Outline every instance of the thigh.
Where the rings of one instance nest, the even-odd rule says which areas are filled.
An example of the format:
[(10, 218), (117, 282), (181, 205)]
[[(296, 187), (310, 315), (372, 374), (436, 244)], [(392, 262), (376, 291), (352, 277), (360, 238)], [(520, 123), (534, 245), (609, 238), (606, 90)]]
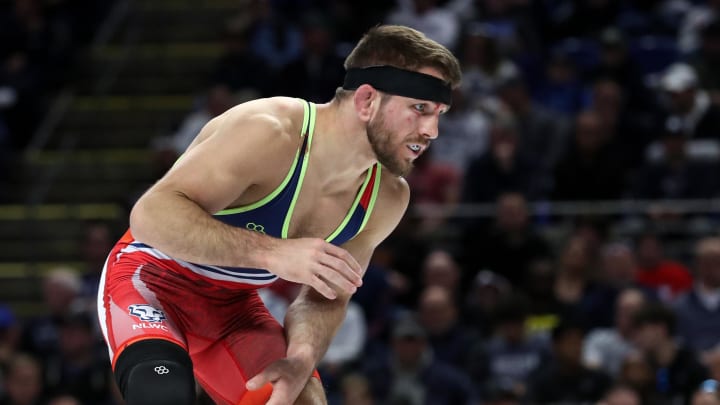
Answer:
[(124, 348), (133, 343), (145, 339), (164, 339), (187, 349), (186, 342), (180, 329), (172, 318), (171, 314), (154, 291), (147, 287), (143, 280), (147, 273), (164, 271), (157, 264), (147, 260), (140, 254), (124, 254), (122, 260), (109, 261), (103, 270), (98, 299), (98, 314), (100, 325), (108, 347), (110, 358), (114, 367), (117, 358)]
[(213, 330), (186, 332), (189, 349), (194, 366), (196, 379), (211, 398), (218, 404), (240, 404), (244, 405), (265, 404), (271, 393), (271, 385), (258, 391), (248, 392), (245, 388), (245, 383), (275, 360), (285, 357), (287, 346), (282, 326), (273, 318), (265, 307), (255, 290), (247, 291), (242, 302), (236, 301), (231, 305), (216, 309), (211, 317), (225, 319), (225, 324), (216, 326)]

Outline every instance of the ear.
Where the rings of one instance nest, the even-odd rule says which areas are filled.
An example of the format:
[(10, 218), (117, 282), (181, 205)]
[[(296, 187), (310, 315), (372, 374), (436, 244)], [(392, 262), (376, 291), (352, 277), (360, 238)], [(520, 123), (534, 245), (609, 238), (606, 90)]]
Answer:
[(373, 114), (373, 104), (380, 98), (377, 90), (368, 84), (363, 84), (356, 89), (353, 95), (353, 100), (355, 108), (359, 118), (364, 122), (368, 122), (371, 118)]

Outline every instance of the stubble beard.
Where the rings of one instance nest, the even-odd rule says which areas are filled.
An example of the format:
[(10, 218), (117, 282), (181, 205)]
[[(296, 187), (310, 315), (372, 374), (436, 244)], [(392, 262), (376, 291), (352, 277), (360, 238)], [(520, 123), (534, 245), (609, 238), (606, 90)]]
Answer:
[(368, 123), (367, 128), (367, 134), (368, 140), (380, 164), (381, 164), (393, 174), (397, 176), (404, 177), (410, 173), (413, 167), (412, 161), (400, 159), (397, 155), (397, 147), (392, 144), (392, 134), (385, 129), (385, 123), (384, 116), (381, 112), (376, 118)]

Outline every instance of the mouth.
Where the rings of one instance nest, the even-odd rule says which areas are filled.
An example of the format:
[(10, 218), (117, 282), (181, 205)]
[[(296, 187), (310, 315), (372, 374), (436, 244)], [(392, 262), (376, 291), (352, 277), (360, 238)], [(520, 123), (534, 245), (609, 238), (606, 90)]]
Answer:
[(407, 147), (415, 157), (418, 157), (424, 151), (425, 147), (425, 146), (415, 143), (411, 143), (413, 144), (408, 144)]

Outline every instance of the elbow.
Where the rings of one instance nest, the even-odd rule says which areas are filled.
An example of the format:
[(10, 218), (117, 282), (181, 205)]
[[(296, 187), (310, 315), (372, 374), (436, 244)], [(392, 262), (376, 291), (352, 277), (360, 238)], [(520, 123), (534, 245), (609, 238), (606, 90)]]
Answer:
[(141, 197), (134, 205), (130, 211), (129, 220), (129, 227), (132, 234), (135, 239), (151, 244), (149, 232), (150, 228), (152, 228), (152, 215), (148, 214), (148, 209), (144, 201), (144, 197)]

